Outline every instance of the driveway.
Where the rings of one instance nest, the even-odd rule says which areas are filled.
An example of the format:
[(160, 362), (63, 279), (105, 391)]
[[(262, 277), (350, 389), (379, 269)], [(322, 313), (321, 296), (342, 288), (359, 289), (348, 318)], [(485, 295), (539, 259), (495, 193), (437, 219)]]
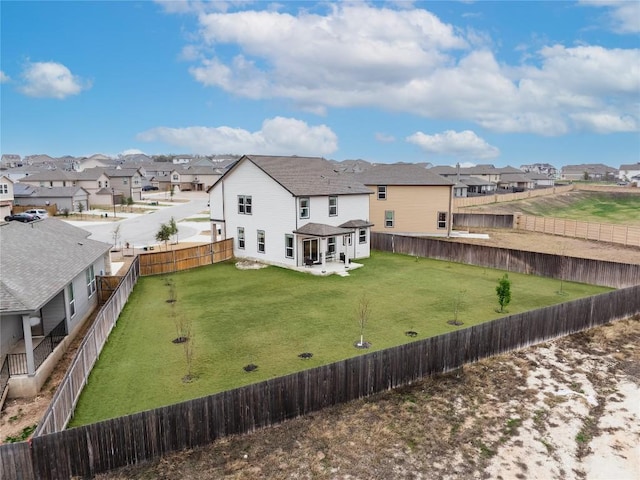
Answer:
[[(201, 230), (208, 230), (209, 224), (205, 222), (200, 222), (201, 228), (195, 223), (185, 224), (179, 220), (207, 211), (208, 195), (204, 192), (183, 192), (174, 196), (174, 202), (164, 200), (166, 193), (144, 194), (145, 200), (157, 200), (170, 206), (162, 206), (150, 212), (143, 214), (116, 213), (118, 217), (127, 217), (117, 222), (109, 221), (102, 222), (96, 221), (68, 221), (72, 224), (91, 232), (90, 239), (112, 244), (114, 243), (114, 230), (119, 226), (119, 236), (118, 245), (123, 245), (128, 242), (132, 247), (141, 248), (145, 246), (158, 244), (155, 237), (162, 223), (168, 223), (172, 216), (178, 224), (178, 239), (183, 242), (190, 237), (197, 236)], [(110, 211), (109, 216), (113, 216)]]

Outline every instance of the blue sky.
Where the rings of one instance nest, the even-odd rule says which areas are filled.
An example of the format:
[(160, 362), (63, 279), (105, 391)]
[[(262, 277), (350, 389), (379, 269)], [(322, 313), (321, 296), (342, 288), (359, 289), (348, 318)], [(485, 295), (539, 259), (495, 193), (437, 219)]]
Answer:
[(3, 153), (87, 156), (97, 153), (116, 155), (125, 153), (262, 154), (309, 155), (339, 160), (359, 158), (374, 162), (429, 162), (440, 165), (492, 163), (497, 166), (547, 162), (557, 166), (580, 163), (603, 163), (613, 166), (640, 161), (640, 2), (597, 0), (573, 2), (414, 2), (404, 1), (370, 2), (132, 1), (16, 2), (0, 1), (1, 36), (0, 85), (0, 149)]

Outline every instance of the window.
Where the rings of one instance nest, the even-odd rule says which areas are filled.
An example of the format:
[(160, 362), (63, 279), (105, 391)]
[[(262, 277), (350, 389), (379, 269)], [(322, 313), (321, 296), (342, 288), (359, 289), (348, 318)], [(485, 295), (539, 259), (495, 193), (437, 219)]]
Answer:
[(238, 213), (241, 214), (252, 215), (252, 197), (250, 196), (238, 195)]
[(300, 198), (299, 202), (300, 208), (300, 218), (303, 219), (309, 218), (310, 214), (310, 202), (309, 198), (305, 197), (304, 198)]
[(367, 239), (367, 232), (365, 228), (361, 228), (360, 230), (359, 228), (359, 243), (362, 244), (366, 243)]
[(75, 305), (74, 292), (73, 285), (72, 283), (68, 285), (68, 293), (69, 305), (70, 315), (72, 318), (75, 314)]
[(327, 250), (329, 254), (335, 254), (336, 252), (336, 237), (329, 237), (327, 241)]
[(245, 232), (244, 227), (238, 227), (237, 230), (238, 244), (238, 248), (240, 249), (244, 249), (245, 247)]
[(258, 230), (257, 233), (257, 245), (258, 253), (265, 253), (265, 232), (262, 230)]
[(126, 185), (128, 184), (128, 179), (124, 178), (123, 180), (123, 184)]
[(109, 181), (105, 181), (105, 188), (108, 188), (109, 187), (108, 182)]
[(87, 293), (88, 297), (91, 297), (96, 290), (96, 282), (93, 265), (92, 264), (85, 272), (86, 276), (87, 288)]
[(352, 243), (352, 236), (350, 235), (344, 235), (343, 238), (343, 245), (346, 246), (350, 246)]
[(285, 257), (288, 258), (294, 258), (294, 239), (293, 235), (287, 234), (285, 236)]
[(63, 180), (62, 182), (62, 186), (65, 187), (66, 187), (66, 181)]
[(0, 194), (8, 194), (8, 185), (6, 184), (0, 184)]
[(445, 212), (438, 212), (437, 223), (437, 228), (440, 229), (446, 229), (447, 227), (447, 213)]
[(336, 196), (330, 196), (329, 199), (329, 216), (337, 216), (338, 214), (338, 197)]
[(385, 227), (388, 228), (393, 228), (394, 226), (394, 211), (390, 210), (386, 211), (385, 212)]
[(174, 181), (178, 181), (179, 179), (179, 175), (177, 174), (173, 174), (172, 179)]
[(381, 185), (377, 187), (377, 196), (378, 200), (386, 200), (387, 196), (387, 186), (383, 186)]
[(98, 181), (98, 188), (102, 188), (102, 182), (100, 181)]

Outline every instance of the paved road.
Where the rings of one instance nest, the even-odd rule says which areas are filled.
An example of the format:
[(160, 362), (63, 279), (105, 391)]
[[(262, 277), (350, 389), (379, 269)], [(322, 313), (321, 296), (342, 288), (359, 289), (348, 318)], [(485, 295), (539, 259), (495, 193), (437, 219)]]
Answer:
[[(152, 212), (116, 222), (108, 222), (102, 223), (98, 222), (82, 224), (82, 228), (91, 232), (90, 239), (114, 244), (113, 230), (119, 225), (120, 229), (119, 244), (123, 245), (127, 242), (136, 248), (157, 244), (155, 237), (162, 223), (168, 223), (172, 216), (177, 222), (189, 216), (207, 210), (208, 195), (197, 193), (188, 194), (189, 203), (178, 203), (168, 207), (164, 207)], [(184, 239), (198, 234), (200, 230), (178, 223), (178, 239)], [(203, 223), (203, 231), (208, 226)], [(151, 196), (145, 195), (145, 197), (154, 198)], [(163, 200), (163, 196), (158, 199)]]

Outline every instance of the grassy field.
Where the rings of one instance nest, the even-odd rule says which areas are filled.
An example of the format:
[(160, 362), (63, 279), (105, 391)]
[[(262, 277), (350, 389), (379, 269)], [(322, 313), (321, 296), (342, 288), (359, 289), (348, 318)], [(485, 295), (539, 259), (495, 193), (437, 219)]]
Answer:
[(531, 215), (562, 218), (600, 223), (608, 223), (634, 225), (640, 225), (640, 194), (616, 193), (572, 192), (567, 194), (535, 198), (468, 209), (472, 211), (480, 211), (490, 210), (496, 213), (507, 213), (520, 212)]
[[(274, 267), (257, 270), (238, 270), (231, 262), (166, 276), (146, 277), (140, 279), (106, 345), (82, 395), (71, 427), (206, 395), (364, 353), (353, 346), (360, 334), (357, 313), (361, 298), (365, 296), (370, 302), (371, 314), (363, 335), (372, 346), (368, 351), (385, 348), (412, 341), (405, 333), (410, 330), (418, 333), (417, 339), (444, 333), (499, 317), (495, 286), (504, 272), (484, 268), (378, 252), (362, 262), (365, 267), (352, 271), (349, 277), (319, 277)], [(512, 302), (507, 308), (511, 314), (607, 291), (602, 287), (563, 282), (564, 295), (558, 295), (560, 281), (509, 273), (512, 284)], [(195, 352), (192, 372), (197, 378), (190, 382), (182, 382), (187, 370), (183, 345), (171, 343), (177, 335), (174, 317), (192, 321), (192, 340)], [(456, 300), (461, 294), (463, 299), (459, 312), (460, 327), (450, 325)], [(166, 301), (170, 295), (169, 278), (175, 286), (177, 301), (171, 304)], [(242, 368), (253, 363), (259, 368), (249, 374)], [(302, 360), (297, 356), (304, 352), (313, 353), (312, 359)]]

